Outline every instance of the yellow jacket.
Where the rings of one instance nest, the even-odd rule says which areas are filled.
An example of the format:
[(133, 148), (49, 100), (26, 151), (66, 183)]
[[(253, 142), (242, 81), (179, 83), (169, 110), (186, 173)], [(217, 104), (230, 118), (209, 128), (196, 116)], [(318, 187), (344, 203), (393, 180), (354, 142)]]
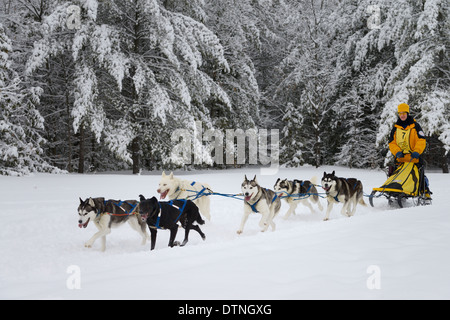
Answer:
[(419, 124), (412, 117), (408, 115), (408, 118), (404, 121), (398, 120), (391, 132), (389, 142), (389, 148), (391, 152), (394, 156), (401, 151), (405, 156), (402, 158), (397, 158), (397, 161), (402, 162), (411, 162), (418, 163), (420, 159), (411, 159), (411, 153), (416, 152), (422, 154), (426, 147), (426, 140), (423, 132)]

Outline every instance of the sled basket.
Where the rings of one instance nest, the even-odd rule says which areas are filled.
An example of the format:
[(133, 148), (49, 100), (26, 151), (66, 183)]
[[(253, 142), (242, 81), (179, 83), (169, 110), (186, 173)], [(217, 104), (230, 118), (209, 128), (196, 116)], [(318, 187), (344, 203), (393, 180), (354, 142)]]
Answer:
[(377, 188), (373, 188), (373, 191), (377, 191), (385, 193), (400, 193), (415, 197), (419, 195), (419, 171), (417, 167), (414, 163), (410, 162), (406, 162), (401, 164), (381, 187)]

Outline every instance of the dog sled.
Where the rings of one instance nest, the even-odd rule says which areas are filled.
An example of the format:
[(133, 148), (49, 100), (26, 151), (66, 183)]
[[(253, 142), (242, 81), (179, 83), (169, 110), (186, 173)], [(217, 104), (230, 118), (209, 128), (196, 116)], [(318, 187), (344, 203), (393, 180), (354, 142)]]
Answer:
[(384, 196), (388, 201), (391, 206), (396, 204), (402, 209), (407, 199), (412, 199), (414, 205), (418, 206), (423, 205), (431, 205), (431, 199), (427, 184), (427, 179), (424, 173), (424, 166), (419, 167), (412, 162), (404, 162), (399, 165), (393, 172), (389, 172), (387, 181), (380, 188), (374, 188), (369, 198), (369, 201), (372, 207), (374, 207), (374, 198), (378, 198)]

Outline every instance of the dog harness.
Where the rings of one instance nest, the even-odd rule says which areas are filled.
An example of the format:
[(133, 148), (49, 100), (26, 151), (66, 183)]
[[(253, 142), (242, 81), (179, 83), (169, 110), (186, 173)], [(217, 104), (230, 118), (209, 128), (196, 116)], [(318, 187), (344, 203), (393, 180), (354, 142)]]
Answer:
[[(167, 203), (171, 206), (179, 210), (179, 214), (177, 218), (175, 219), (174, 223), (177, 223), (181, 216), (184, 211), (185, 208), (188, 200), (182, 199), (178, 199), (176, 200), (171, 200)], [(150, 226), (151, 228), (160, 229), (165, 229), (159, 225), (162, 212), (161, 202), (158, 202), (160, 208), (156, 221), (155, 226)], [(174, 201), (182, 201), (183, 203), (182, 207), (181, 208), (173, 204)]]
[[(340, 190), (339, 189), (335, 197), (333, 197), (335, 201), (339, 203), (340, 202), (338, 198), (339, 194), (340, 194)], [(355, 190), (358, 183), (358, 180), (353, 186), (353, 190)], [(341, 179), (345, 179), (345, 180), (348, 184), (350, 187), (350, 183), (349, 183), (347, 178), (343, 178)], [(327, 194), (328, 196), (328, 191)]]
[[(244, 202), (248, 205), (249, 205), (254, 213), (259, 213), (259, 212), (256, 208), (257, 203), (261, 200), (261, 199), (262, 198), (258, 199), (255, 203), (251, 204), (246, 201)], [(276, 193), (275, 193), (273, 198), (271, 202), (271, 204), (275, 201), (278, 196)], [(266, 189), (265, 189), (266, 191), (268, 190)]]
[(254, 213), (258, 213), (259, 212), (256, 208), (257, 203), (261, 200), (261, 198), (253, 204), (251, 204), (247, 202), (244, 202), (249, 205)]
[[(134, 205), (126, 201), (121, 201), (121, 200), (117, 203), (111, 200), (104, 200), (104, 205), (105, 205), (110, 202), (121, 209), (124, 212), (122, 213), (116, 213), (102, 212), (102, 210), (100, 207), (96, 215), (96, 220), (102, 213), (107, 214), (113, 216), (126, 216), (136, 214), (135, 210), (139, 204), (137, 203)], [(127, 204), (132, 208), (128, 211), (127, 211), (121, 206), (124, 204)]]
[[(203, 192), (208, 189), (202, 185), (202, 189), (198, 192), (194, 199), (190, 199), (193, 201), (194, 201), (204, 195), (209, 195)], [(196, 183), (196, 181), (194, 181), (189, 185), (194, 186)]]
[[(110, 215), (119, 216), (124, 216), (134, 214), (134, 212), (138, 204), (137, 202), (135, 205), (130, 204), (129, 202), (123, 201), (119, 201), (119, 203), (111, 202), (115, 205), (121, 209), (121, 210), (125, 212), (121, 214), (115, 214), (109, 213)], [(125, 203), (127, 204), (132, 208), (128, 211), (127, 211), (121, 206)]]

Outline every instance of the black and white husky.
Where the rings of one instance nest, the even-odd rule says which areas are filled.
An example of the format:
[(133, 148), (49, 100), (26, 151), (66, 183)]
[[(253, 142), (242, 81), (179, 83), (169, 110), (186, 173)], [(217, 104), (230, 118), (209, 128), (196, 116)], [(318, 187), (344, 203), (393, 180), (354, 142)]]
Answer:
[(284, 219), (288, 219), (291, 214), (294, 213), (299, 203), (303, 204), (310, 209), (311, 213), (316, 213), (311, 204), (317, 204), (320, 211), (324, 210), (319, 200), (318, 192), (315, 186), (316, 182), (313, 177), (312, 181), (306, 180), (287, 180), (289, 179), (281, 180), (279, 177), (274, 186), (275, 192), (286, 201), (289, 205), (289, 210), (285, 213)]
[[(158, 229), (166, 229), (170, 230), (169, 246), (172, 247), (176, 245), (184, 246), (188, 241), (189, 232), (192, 229), (199, 233), (204, 241), (206, 237), (205, 235), (197, 224), (202, 225), (206, 222), (201, 217), (199, 210), (195, 203), (190, 200), (172, 200), (168, 202), (160, 202), (154, 197), (147, 199), (142, 195), (140, 195), (140, 200), (139, 211), (142, 221), (148, 225), (151, 235), (151, 251), (155, 248), (157, 232)], [(179, 225), (180, 224), (185, 230), (185, 236), (184, 240), (180, 245), (175, 239)]]
[(329, 220), (329, 215), (333, 207), (334, 203), (343, 203), (343, 207), (340, 213), (349, 217), (354, 215), (357, 203), (366, 206), (366, 205), (363, 199), (363, 186), (361, 181), (354, 178), (340, 178), (335, 176), (335, 170), (330, 174), (324, 173), (322, 180), (322, 187), (326, 192), (328, 204), (326, 216), (323, 221)]
[(278, 214), (281, 206), (280, 198), (276, 195), (274, 191), (267, 189), (261, 187), (256, 180), (256, 175), (252, 180), (248, 180), (246, 176), (241, 186), (241, 189), (244, 196), (244, 212), (239, 229), (236, 233), (241, 234), (243, 231), (244, 227), (249, 215), (252, 213), (260, 213), (262, 217), (259, 223), (262, 232), (266, 231), (270, 225), (274, 231), (276, 226), (273, 221), (274, 217)]
[(78, 207), (79, 220), (78, 224), (80, 228), (86, 228), (91, 220), (92, 220), (99, 231), (92, 236), (85, 244), (85, 247), (91, 248), (95, 241), (101, 237), (101, 250), (105, 252), (106, 246), (106, 237), (111, 231), (111, 227), (117, 227), (126, 222), (142, 236), (142, 245), (145, 245), (148, 238), (146, 223), (142, 221), (137, 216), (139, 212), (138, 210), (139, 202), (135, 200), (117, 201), (119, 200), (109, 200), (105, 201), (105, 198), (99, 197), (101, 198), (89, 198), (84, 201), (80, 198), (80, 203)]

